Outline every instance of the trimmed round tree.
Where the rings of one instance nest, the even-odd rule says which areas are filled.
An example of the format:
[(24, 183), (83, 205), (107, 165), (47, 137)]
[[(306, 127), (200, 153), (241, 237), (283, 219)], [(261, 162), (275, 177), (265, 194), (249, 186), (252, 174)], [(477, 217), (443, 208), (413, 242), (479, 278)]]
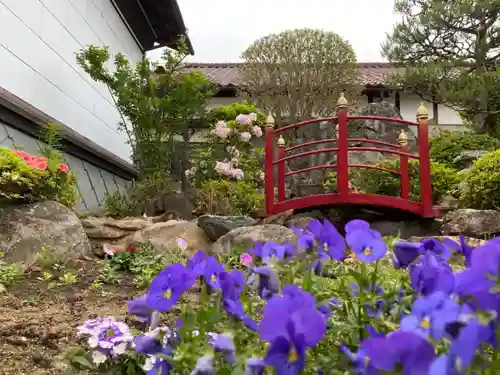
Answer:
[(241, 68), (241, 86), (257, 103), (258, 107), (276, 114), (278, 123), (298, 121), (316, 116), (322, 116), (334, 113), (337, 100), (341, 92), (352, 99), (358, 77), (355, 52), (350, 44), (336, 33), (322, 30), (304, 28), (285, 31), (278, 34), (271, 34), (255, 41), (243, 52), (242, 58), (245, 62)]

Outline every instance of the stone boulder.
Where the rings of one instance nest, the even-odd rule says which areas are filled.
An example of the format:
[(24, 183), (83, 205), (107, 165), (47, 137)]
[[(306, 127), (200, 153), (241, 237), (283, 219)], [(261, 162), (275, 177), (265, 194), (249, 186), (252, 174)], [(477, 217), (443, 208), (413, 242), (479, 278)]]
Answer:
[[(470, 246), (475, 247), (479, 246), (487, 242), (486, 240), (477, 238), (469, 237), (464, 236), (465, 243)], [(439, 239), (437, 240), (442, 241), (446, 239), (450, 239), (456, 242), (456, 243), (460, 243), (460, 236), (432, 236), (432, 238)], [(414, 237), (407, 238), (409, 242), (419, 242), (425, 239), (429, 238), (429, 236), (422, 237), (418, 236)]]
[(211, 246), (211, 242), (204, 230), (198, 226), (195, 221), (188, 222), (186, 221), (173, 221), (155, 223), (141, 230), (134, 233), (127, 241), (127, 246), (138, 247), (149, 243), (159, 252), (168, 252), (177, 247), (177, 238), (183, 238), (188, 244), (186, 251), (189, 255), (200, 249), (206, 250), (209, 253)]
[(285, 211), (284, 212), (269, 216), (263, 218), (256, 224), (261, 225), (273, 224), (278, 225), (285, 225), (286, 222), (291, 218), (294, 213), (293, 209)]
[(94, 254), (100, 257), (106, 256), (105, 255), (104, 247), (112, 247), (118, 244), (121, 248), (125, 248), (128, 238), (136, 232), (145, 228), (153, 224), (152, 218), (137, 218), (115, 219), (107, 217), (89, 217), (91, 218), (82, 219), (82, 224), (91, 243)]
[(435, 221), (429, 220), (425, 221), (421, 220), (410, 221), (412, 220), (403, 221), (383, 220), (370, 221), (371, 228), (379, 232), (384, 236), (397, 236), (403, 239), (406, 239), (414, 237), (419, 237), (434, 236), (439, 234), (439, 223)]
[(292, 217), (286, 222), (286, 226), (292, 228), (290, 227), (303, 228), (307, 228), (309, 224), (312, 220), (316, 220), (312, 217), (306, 216), (300, 216), (296, 217)]
[(253, 247), (255, 242), (262, 242), (262, 243), (270, 241), (278, 243), (291, 243), (295, 244), (297, 240), (296, 234), (290, 229), (283, 226), (271, 224), (267, 224), (263, 225), (258, 225), (250, 227), (242, 227), (233, 230), (218, 239), (212, 246), (212, 253), (217, 254), (227, 254), (232, 252), (237, 247), (247, 249)]
[[(398, 137), (402, 130), (406, 132), (409, 138), (409, 147), (411, 151), (416, 150), (417, 143), (415, 135), (408, 125), (394, 123), (389, 121), (370, 120), (349, 121), (349, 136), (353, 138), (366, 138), (372, 140), (379, 140), (398, 145)], [(386, 101), (381, 101), (367, 104), (356, 111), (354, 115), (363, 116), (375, 116), (402, 119), (400, 112), (393, 104)], [(381, 146), (373, 146), (381, 148)]]
[(33, 264), (37, 254), (43, 245), (47, 246), (55, 255), (62, 262), (91, 254), (90, 242), (80, 221), (76, 214), (65, 206), (56, 202), (46, 201), (41, 202), (4, 208), (0, 209), (0, 249), (5, 254), (5, 261), (23, 263), (28, 266)]
[(491, 235), (500, 234), (500, 212), (493, 210), (460, 209), (459, 209), (449, 212), (444, 216), (441, 231), (445, 235), (463, 234), (470, 237), (480, 238), (486, 235)]
[(114, 241), (128, 236), (152, 224), (150, 220), (143, 218), (132, 218), (119, 220), (110, 218), (99, 218), (93, 217), (93, 218), (82, 219), (82, 224), (89, 238), (93, 240), (102, 241)]
[(208, 215), (204, 215), (199, 217), (197, 221), (198, 226), (204, 230), (209, 238), (213, 241), (215, 241), (232, 230), (240, 227), (251, 226), (255, 225), (257, 222), (256, 220), (250, 217), (244, 216), (226, 216)]

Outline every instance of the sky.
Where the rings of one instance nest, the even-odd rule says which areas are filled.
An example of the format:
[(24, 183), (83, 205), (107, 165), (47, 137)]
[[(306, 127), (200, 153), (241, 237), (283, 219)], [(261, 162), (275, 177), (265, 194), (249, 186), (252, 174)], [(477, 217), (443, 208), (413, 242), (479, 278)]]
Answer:
[[(380, 54), (380, 45), (385, 39), (386, 33), (391, 32), (398, 17), (393, 11), (394, 0), (247, 0), (177, 0), (182, 12), (184, 21), (196, 54), (187, 58), (191, 62), (237, 62), (242, 52), (255, 40), (268, 34), (296, 28), (318, 28), (336, 32), (351, 43), (357, 55), (358, 62), (379, 62), (384, 60)], [(154, 51), (150, 57), (154, 59), (161, 55), (161, 51)]]

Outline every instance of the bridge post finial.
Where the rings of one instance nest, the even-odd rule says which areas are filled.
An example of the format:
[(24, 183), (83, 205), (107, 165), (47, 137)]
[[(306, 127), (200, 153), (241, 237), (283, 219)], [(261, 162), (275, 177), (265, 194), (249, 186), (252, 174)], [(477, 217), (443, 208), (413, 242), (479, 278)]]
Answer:
[(266, 119), (265, 123), (265, 127), (269, 127), (271, 128), (275, 126), (275, 120), (271, 113), (270, 111)]
[(399, 142), (401, 146), (407, 146), (409, 138), (407, 133), (406, 133), (404, 129), (402, 129), (398, 137), (398, 142)]
[(345, 97), (344, 93), (342, 92), (341, 91), (339, 98), (338, 97), (336, 108), (337, 108), (337, 112), (344, 111), (344, 112), (347, 111), (348, 105), (348, 101)]
[(277, 141), (277, 146), (281, 148), (285, 146), (285, 141), (282, 135), (280, 135)]
[(416, 114), (417, 120), (426, 120), (429, 118), (429, 114), (428, 110), (422, 101), (421, 103), (417, 110), (417, 116)]

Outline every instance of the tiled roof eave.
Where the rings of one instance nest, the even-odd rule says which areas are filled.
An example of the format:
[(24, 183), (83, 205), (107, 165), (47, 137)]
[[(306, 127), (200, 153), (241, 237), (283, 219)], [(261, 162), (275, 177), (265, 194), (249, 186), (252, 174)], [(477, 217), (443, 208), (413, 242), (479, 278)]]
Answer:
[[(205, 74), (212, 83), (220, 87), (237, 87), (240, 82), (238, 71), (242, 63), (188, 63), (183, 66), (188, 70), (196, 70)], [(358, 66), (360, 78), (359, 83), (360, 86), (383, 86), (386, 81), (386, 76), (391, 73), (397, 71), (390, 63), (359, 63)]]

